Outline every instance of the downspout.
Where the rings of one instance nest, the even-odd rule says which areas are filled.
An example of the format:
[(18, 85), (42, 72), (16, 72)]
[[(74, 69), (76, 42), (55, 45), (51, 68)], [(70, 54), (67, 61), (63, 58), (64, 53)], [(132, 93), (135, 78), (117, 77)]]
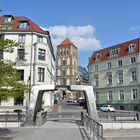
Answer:
[(32, 33), (31, 36), (32, 34), (31, 42), (30, 55), (30, 69), (29, 80), (28, 78), (29, 82), (29, 103), (30, 101), (30, 95), (32, 84), (32, 80), (33, 82), (32, 77), (32, 65), (33, 67), (32, 62), (33, 48), (33, 31)]

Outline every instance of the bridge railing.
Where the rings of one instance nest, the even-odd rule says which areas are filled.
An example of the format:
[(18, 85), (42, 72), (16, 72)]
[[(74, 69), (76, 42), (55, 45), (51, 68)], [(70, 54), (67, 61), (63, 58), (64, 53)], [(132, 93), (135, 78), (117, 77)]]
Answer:
[(85, 128), (87, 132), (88, 130), (90, 137), (91, 138), (92, 138), (96, 140), (105, 140), (105, 138), (103, 136), (103, 125), (102, 125), (88, 116), (88, 115), (81, 113), (81, 118), (82, 124)]
[(0, 122), (24, 122), (26, 117), (25, 113), (20, 110), (17, 110), (13, 111), (1, 111), (0, 114)]

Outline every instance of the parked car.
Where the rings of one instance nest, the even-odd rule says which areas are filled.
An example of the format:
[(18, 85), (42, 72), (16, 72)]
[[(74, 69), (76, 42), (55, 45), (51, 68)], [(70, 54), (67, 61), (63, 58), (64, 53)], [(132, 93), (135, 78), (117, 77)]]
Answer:
[(109, 112), (114, 112), (115, 110), (115, 108), (111, 105), (105, 105), (99, 108), (101, 109), (99, 110)]
[(67, 102), (73, 102), (73, 98), (69, 98), (68, 97)]

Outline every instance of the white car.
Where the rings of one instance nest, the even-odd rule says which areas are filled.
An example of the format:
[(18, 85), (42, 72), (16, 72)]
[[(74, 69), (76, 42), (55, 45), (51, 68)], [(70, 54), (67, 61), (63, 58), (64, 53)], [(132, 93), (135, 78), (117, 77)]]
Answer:
[(73, 102), (73, 98), (69, 98), (68, 97), (67, 102)]
[(105, 105), (99, 108), (101, 109), (99, 110), (109, 112), (114, 112), (115, 110), (115, 108), (111, 105)]

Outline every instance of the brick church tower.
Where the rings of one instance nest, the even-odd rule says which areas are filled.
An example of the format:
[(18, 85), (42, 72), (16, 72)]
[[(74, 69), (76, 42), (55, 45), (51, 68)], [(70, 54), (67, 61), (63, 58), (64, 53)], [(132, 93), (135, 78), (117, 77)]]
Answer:
[(75, 85), (76, 83), (76, 79), (78, 63), (78, 49), (72, 42), (69, 38), (64, 39), (57, 47), (56, 60), (56, 79), (57, 85)]

